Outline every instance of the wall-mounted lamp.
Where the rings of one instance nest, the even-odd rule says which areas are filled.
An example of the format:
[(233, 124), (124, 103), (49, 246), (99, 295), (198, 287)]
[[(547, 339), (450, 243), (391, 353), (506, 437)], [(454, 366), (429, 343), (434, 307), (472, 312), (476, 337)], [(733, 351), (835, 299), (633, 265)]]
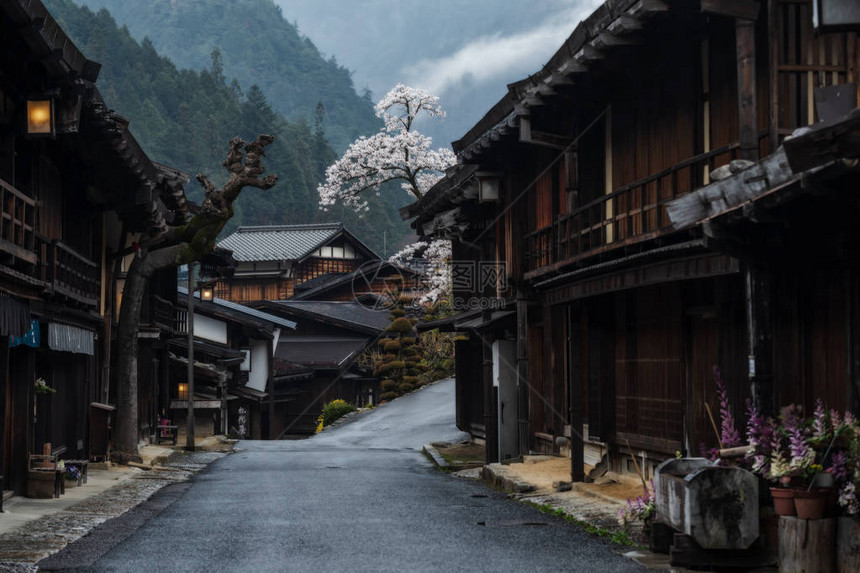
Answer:
[(501, 180), (501, 174), (492, 172), (477, 172), (476, 175), (478, 183), (478, 195), (479, 203), (490, 202), (498, 202), (500, 198)]
[(214, 298), (214, 289), (211, 285), (209, 286), (205, 286), (201, 287), (200, 291), (201, 295), (201, 301), (212, 301)]
[(54, 135), (54, 102), (50, 99), (45, 100), (27, 100), (27, 131), (28, 135), (46, 135), (50, 136)]
[(854, 0), (813, 0), (813, 27), (820, 32), (860, 31), (860, 5)]
[(188, 400), (188, 383), (178, 383), (177, 388), (177, 398), (181, 400)]

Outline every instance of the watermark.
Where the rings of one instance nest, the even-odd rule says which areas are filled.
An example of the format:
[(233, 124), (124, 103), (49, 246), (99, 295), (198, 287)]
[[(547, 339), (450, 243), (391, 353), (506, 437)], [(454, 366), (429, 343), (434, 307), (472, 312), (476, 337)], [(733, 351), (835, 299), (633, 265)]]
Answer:
[(380, 264), (379, 261), (371, 261), (361, 265), (352, 276), (351, 287), (354, 300), (360, 305), (370, 310), (379, 311), (385, 311), (394, 308), (400, 300), (406, 281), (402, 273), (397, 266), (393, 265)]
[(449, 274), (452, 295), (450, 300), (452, 308), (457, 311), (498, 309), (504, 307), (504, 299), (483, 295), (487, 292), (501, 292), (507, 289), (507, 269), (504, 261), (450, 261), (445, 269), (435, 268), (425, 261), (414, 261), (402, 269), (393, 264), (381, 264), (377, 261), (364, 263), (353, 275), (351, 285), (354, 300), (366, 308), (379, 311), (392, 309), (403, 302), (406, 308), (421, 308), (421, 296), (429, 291), (441, 274)]

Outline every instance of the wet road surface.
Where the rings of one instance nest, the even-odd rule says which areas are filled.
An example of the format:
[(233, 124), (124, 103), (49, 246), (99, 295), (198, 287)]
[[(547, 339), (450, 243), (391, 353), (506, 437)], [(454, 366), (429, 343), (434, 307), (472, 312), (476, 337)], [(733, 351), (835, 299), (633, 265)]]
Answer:
[(505, 497), (480, 483), (442, 474), (419, 452), (430, 441), (453, 441), (464, 437), (453, 424), (454, 383), (446, 380), (358, 416), (311, 439), (298, 441), (247, 441), (237, 444), (238, 452), (213, 463), (190, 483), (165, 488), (139, 509), (109, 523), (41, 564), (44, 569), (88, 571), (476, 571), (638, 571), (643, 569), (619, 555), (623, 550), (572, 525)]

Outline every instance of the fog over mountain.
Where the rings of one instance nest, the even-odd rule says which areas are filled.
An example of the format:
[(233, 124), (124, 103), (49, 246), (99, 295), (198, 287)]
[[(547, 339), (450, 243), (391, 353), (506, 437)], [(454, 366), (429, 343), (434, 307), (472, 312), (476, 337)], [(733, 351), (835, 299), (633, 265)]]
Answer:
[(415, 0), (275, 0), (287, 18), (327, 56), (334, 56), (340, 64), (353, 71), (353, 80), (358, 90), (369, 89), (375, 101), (398, 82), (425, 88), (440, 96), (449, 115), (443, 124), (422, 125), (422, 130), (442, 146), (460, 137), (505, 93), (506, 84), (522, 79), (542, 66), (572, 31), (574, 27), (600, 4), (601, 0), (530, 0), (524, 3), (505, 0), (435, 0), (431, 2)]

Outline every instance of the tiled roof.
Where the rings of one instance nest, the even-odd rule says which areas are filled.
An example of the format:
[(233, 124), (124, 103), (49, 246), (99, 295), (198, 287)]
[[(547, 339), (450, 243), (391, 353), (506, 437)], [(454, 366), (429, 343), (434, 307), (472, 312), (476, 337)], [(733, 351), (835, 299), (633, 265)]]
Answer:
[(344, 230), (342, 223), (320, 224), (277, 225), (269, 226), (243, 226), (220, 242), (219, 246), (233, 251), (233, 257), (240, 262), (254, 261), (297, 260), (305, 257)]
[(331, 339), (331, 337), (320, 336), (302, 337), (287, 336), (279, 339), (275, 358), (305, 367), (318, 368), (339, 368), (346, 365), (366, 347), (371, 338), (341, 338)]
[[(276, 326), (295, 330), (296, 326), (296, 322), (249, 307), (244, 305), (218, 298), (214, 298), (210, 303), (200, 301), (200, 295), (199, 291), (195, 291), (195, 303), (199, 308), (207, 304), (212, 304), (233, 313), (237, 313), (263, 321), (268, 322)], [(187, 287), (177, 287), (178, 292), (183, 298), (187, 297)]]
[(266, 301), (265, 306), (273, 312), (280, 311), (300, 319), (304, 317), (310, 318), (317, 317), (324, 321), (329, 320), (347, 327), (358, 327), (360, 331), (378, 333), (386, 329), (390, 324), (389, 310), (377, 310), (353, 301), (306, 301), (284, 300), (282, 301)]

